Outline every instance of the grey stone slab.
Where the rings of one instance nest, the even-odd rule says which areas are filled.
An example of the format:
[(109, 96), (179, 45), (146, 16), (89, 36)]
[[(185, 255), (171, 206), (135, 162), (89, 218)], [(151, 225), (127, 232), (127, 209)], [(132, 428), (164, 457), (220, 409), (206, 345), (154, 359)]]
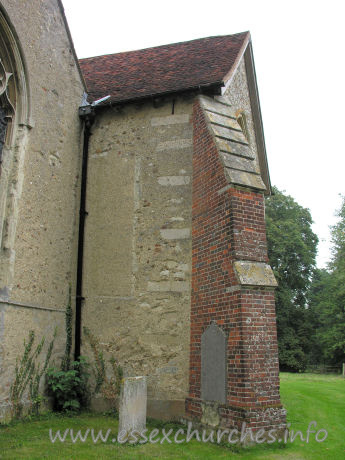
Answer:
[(190, 287), (190, 286), (189, 282), (185, 281), (159, 281), (157, 282), (153, 281), (149, 281), (147, 286), (147, 290), (149, 291), (156, 292), (184, 292), (189, 291)]
[(161, 229), (160, 232), (162, 238), (168, 240), (182, 239), (186, 239), (190, 238), (190, 229), (188, 228), (184, 228), (180, 229)]
[(202, 106), (207, 110), (228, 116), (232, 117), (232, 118), (236, 119), (236, 112), (231, 106), (227, 105), (226, 105), (208, 97), (204, 96), (200, 96), (199, 100), (200, 100)]
[(154, 126), (166, 126), (175, 124), (188, 123), (190, 119), (190, 115), (188, 114), (175, 114), (173, 115), (166, 116), (160, 117), (155, 117), (151, 119), (151, 125)]
[(219, 403), (212, 401), (205, 401), (201, 403), (202, 412), (201, 423), (205, 425), (215, 427), (219, 426), (220, 421), (219, 408)]
[(188, 139), (179, 139), (166, 141), (158, 143), (156, 150), (158, 151), (175, 150), (183, 149), (191, 147), (193, 143), (193, 141), (194, 140), (186, 138)]
[(217, 401), (225, 404), (226, 400), (227, 364), (226, 366), (227, 348), (227, 343), (226, 336), (222, 330), (216, 324), (212, 323), (204, 332), (201, 339), (201, 399), (205, 401)]
[(190, 176), (160, 176), (162, 177), (158, 177), (158, 183), (163, 186), (175, 186), (188, 185), (190, 182)]
[(275, 287), (277, 286), (277, 282), (275, 278), (271, 267), (267, 264), (261, 262), (241, 261), (235, 261), (233, 265), (236, 276), (238, 280), (241, 285), (260, 286)]
[(207, 115), (210, 121), (213, 123), (221, 125), (227, 128), (233, 129), (238, 131), (242, 131), (241, 127), (240, 126), (237, 121), (230, 117), (223, 115), (218, 114), (211, 112), (207, 112)]
[(124, 432), (128, 433), (131, 431), (135, 430), (139, 432), (143, 431), (146, 427), (147, 394), (147, 385), (145, 376), (140, 376), (138, 377), (132, 377), (124, 378), (121, 389), (119, 413), (119, 426), (118, 433)]
[(211, 125), (215, 135), (235, 142), (240, 142), (245, 144), (248, 145), (248, 142), (246, 138), (242, 132), (227, 128), (222, 126), (216, 125), (212, 123)]
[(225, 164), (225, 166), (230, 168), (239, 170), (258, 174), (260, 171), (258, 166), (256, 162), (250, 159), (250, 160), (227, 153), (223, 152), (220, 152)]
[(220, 151), (222, 151), (240, 156), (246, 158), (250, 159), (254, 159), (255, 155), (251, 148), (247, 145), (242, 144), (234, 142), (220, 138), (216, 138), (217, 145)]
[(252, 188), (252, 189), (265, 191), (266, 187), (262, 180), (262, 179), (259, 175), (241, 171), (235, 170), (226, 167), (226, 171), (230, 182), (237, 185), (241, 185), (245, 187)]

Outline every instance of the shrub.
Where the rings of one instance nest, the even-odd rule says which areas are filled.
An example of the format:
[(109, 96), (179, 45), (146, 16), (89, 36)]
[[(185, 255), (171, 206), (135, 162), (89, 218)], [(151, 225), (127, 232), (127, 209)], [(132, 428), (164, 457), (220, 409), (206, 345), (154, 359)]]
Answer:
[(59, 412), (75, 412), (88, 407), (90, 399), (90, 391), (88, 383), (89, 374), (88, 369), (89, 365), (85, 357), (80, 357), (78, 361), (71, 361), (72, 335), (72, 318), (71, 295), (71, 286), (69, 289), (69, 298), (65, 314), (65, 322), (66, 338), (65, 351), (61, 363), (60, 369), (54, 367), (49, 369), (47, 373), (47, 380), (48, 394), (53, 397), (53, 410)]
[(19, 418), (22, 414), (23, 405), (22, 400), (26, 392), (30, 400), (31, 404), (31, 413), (38, 414), (41, 403), (44, 399), (43, 395), (39, 395), (41, 379), (47, 369), (52, 353), (57, 332), (57, 329), (55, 329), (52, 341), (50, 342), (44, 362), (42, 367), (37, 361), (42, 351), (45, 341), (44, 336), (34, 350), (35, 334), (33, 330), (29, 331), (29, 337), (27, 343), (24, 338), (24, 350), (22, 358), (16, 360), (15, 373), (15, 377), (10, 389), (10, 399), (12, 407), (12, 418)]
[(87, 408), (89, 403), (89, 393), (88, 380), (89, 376), (88, 367), (89, 365), (83, 356), (77, 361), (70, 362), (69, 369), (65, 370), (61, 369), (53, 368), (48, 369), (47, 374), (47, 380), (48, 392), (53, 398), (53, 410), (60, 412), (78, 412), (79, 410)]
[(110, 378), (107, 374), (107, 363), (104, 357), (98, 338), (92, 334), (88, 328), (84, 327), (83, 330), (86, 337), (90, 345), (94, 358), (93, 371), (95, 379), (95, 387), (93, 392), (94, 394), (100, 392), (105, 399), (109, 402), (113, 411), (116, 411), (116, 407), (120, 393), (121, 383), (123, 376), (123, 369), (112, 355), (108, 361)]

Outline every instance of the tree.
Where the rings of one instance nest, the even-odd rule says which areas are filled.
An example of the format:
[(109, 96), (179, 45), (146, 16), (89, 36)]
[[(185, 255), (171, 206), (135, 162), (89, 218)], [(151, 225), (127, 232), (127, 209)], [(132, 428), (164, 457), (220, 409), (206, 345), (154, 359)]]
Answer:
[(312, 334), (311, 326), (307, 321), (307, 308), (308, 293), (315, 265), (318, 239), (311, 229), (312, 220), (309, 210), (301, 206), (290, 196), (286, 195), (274, 187), (272, 196), (266, 198), (266, 220), (268, 251), (269, 259), (279, 285), (276, 291), (277, 326), (280, 369), (291, 371), (301, 371), (305, 369), (307, 361), (307, 356), (311, 347), (310, 338)]
[(310, 303), (313, 314), (314, 327), (315, 331), (315, 348), (319, 348), (319, 362), (322, 362), (340, 367), (345, 360), (345, 197), (343, 197), (341, 207), (337, 214), (340, 220), (331, 229), (333, 247), (332, 250), (332, 258), (329, 264), (328, 270), (317, 270), (314, 276), (311, 290)]
[(338, 223), (331, 227), (332, 243), (333, 243), (332, 254), (332, 258), (330, 264), (330, 269), (334, 271), (336, 270), (345, 271), (345, 196), (342, 196), (342, 203), (340, 208), (336, 214), (339, 218)]

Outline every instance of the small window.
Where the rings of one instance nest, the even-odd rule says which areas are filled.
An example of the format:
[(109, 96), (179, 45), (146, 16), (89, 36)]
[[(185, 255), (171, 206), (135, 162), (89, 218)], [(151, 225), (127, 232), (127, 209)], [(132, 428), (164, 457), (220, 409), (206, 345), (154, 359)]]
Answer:
[(243, 110), (238, 110), (236, 113), (236, 115), (237, 121), (241, 128), (244, 135), (249, 143), (250, 141), (248, 128), (247, 123), (246, 116)]

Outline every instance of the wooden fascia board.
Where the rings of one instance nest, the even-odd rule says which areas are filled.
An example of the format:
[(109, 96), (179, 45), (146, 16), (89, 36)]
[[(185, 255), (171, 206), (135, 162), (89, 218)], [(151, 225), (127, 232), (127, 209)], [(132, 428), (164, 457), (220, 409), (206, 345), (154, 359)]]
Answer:
[(227, 73), (223, 79), (223, 85), (224, 85), (221, 89), (221, 95), (225, 95), (224, 94), (231, 82), (233, 77), (235, 74), (243, 56), (251, 39), (250, 32), (247, 32), (247, 34), (241, 47), (239, 51), (235, 61), (228, 73)]
[(251, 41), (250, 41), (245, 51), (244, 55), (247, 78), (250, 100), (255, 133), (260, 170), (262, 178), (267, 188), (266, 194), (271, 194), (271, 185), (268, 166), (265, 141), (264, 133), (260, 103), (255, 69), (252, 46)]

